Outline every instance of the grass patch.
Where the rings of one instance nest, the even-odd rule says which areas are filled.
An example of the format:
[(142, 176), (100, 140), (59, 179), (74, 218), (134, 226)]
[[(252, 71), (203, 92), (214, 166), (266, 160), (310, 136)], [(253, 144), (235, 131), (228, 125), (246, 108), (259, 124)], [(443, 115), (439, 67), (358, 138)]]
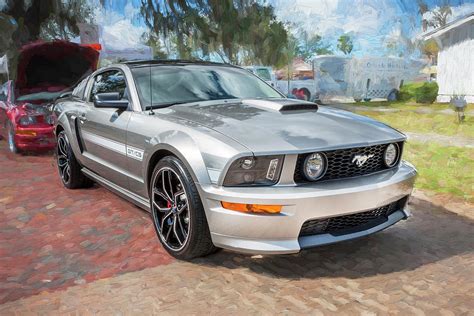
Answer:
[(425, 189), (439, 193), (446, 193), (461, 197), (469, 202), (474, 202), (474, 149), (470, 148), (454, 147), (445, 147), (434, 144), (423, 144), (412, 142), (408, 142), (405, 147), (404, 152), (404, 158), (412, 163), (417, 167), (419, 174), (416, 184), (416, 188)]
[[(428, 109), (438, 111), (449, 109), (453, 110), (455, 108), (451, 104), (447, 103), (420, 104), (416, 103), (413, 101), (406, 102), (398, 101), (391, 102), (387, 101), (373, 101), (369, 102), (357, 102), (350, 105), (358, 106), (386, 108), (390, 108), (397, 109), (401, 111), (414, 111), (422, 109)], [(466, 112), (469, 111), (474, 110), (474, 104), (468, 104), (465, 110)]]
[(470, 115), (467, 115), (465, 121), (461, 124), (458, 123), (457, 115), (438, 114), (434, 113), (426, 114), (422, 114), (410, 111), (390, 112), (357, 111), (357, 113), (363, 115), (376, 119), (402, 131), (422, 133), (434, 133), (449, 136), (457, 136), (474, 138), (474, 117)]

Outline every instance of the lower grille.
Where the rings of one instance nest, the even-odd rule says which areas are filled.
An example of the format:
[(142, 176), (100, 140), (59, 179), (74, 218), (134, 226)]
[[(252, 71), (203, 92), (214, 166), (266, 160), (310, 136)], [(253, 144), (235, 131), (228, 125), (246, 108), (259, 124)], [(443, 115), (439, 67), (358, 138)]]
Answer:
[(310, 220), (305, 222), (302, 227), (299, 236), (307, 236), (311, 235), (324, 234), (328, 233), (335, 236), (348, 234), (369, 229), (383, 223), (388, 220), (388, 216), (397, 210), (401, 210), (405, 205), (408, 197), (403, 198), (390, 204), (374, 209), (359, 213), (334, 217), (330, 218)]

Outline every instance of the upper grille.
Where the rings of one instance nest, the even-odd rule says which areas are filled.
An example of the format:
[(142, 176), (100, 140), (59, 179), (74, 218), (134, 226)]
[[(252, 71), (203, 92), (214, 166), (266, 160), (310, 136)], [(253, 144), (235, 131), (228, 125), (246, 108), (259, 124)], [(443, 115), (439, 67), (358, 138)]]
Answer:
[[(327, 161), (327, 169), (325, 174), (319, 181), (339, 179), (365, 175), (384, 170), (389, 169), (384, 162), (384, 154), (385, 150), (389, 144), (381, 144), (372, 146), (343, 149), (322, 152), (326, 155)], [(303, 173), (303, 166), (305, 158), (311, 153), (297, 155), (298, 157), (294, 177), (295, 182), (298, 183), (308, 182)], [(374, 155), (369, 159), (359, 168), (353, 161), (355, 155)], [(398, 142), (399, 152), (398, 160), (400, 159), (403, 147), (403, 142)]]
[(302, 227), (300, 232), (300, 236), (304, 236), (322, 234), (328, 233), (334, 235), (342, 235), (365, 230), (378, 225), (386, 221), (387, 221), (389, 215), (398, 210), (401, 210), (405, 205), (407, 200), (407, 196), (397, 201), (379, 208), (359, 213), (323, 219), (310, 220), (305, 222)]

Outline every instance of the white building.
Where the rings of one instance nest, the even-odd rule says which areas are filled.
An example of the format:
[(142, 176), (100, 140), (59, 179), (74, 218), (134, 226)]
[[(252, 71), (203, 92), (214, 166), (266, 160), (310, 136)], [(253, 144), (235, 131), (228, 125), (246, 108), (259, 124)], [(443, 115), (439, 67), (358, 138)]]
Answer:
[(452, 96), (457, 95), (465, 96), (467, 103), (474, 103), (474, 11), (473, 13), (451, 22), (444, 26), (426, 33), (421, 36), (424, 41), (435, 40), (439, 48), (437, 70), (437, 80), (439, 87), (438, 98), (437, 102), (449, 102)]

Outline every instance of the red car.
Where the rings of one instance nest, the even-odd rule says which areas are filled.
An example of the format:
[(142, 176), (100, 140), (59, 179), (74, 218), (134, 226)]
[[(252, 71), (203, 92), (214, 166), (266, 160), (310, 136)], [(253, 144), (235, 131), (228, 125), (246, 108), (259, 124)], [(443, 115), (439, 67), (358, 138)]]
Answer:
[(8, 140), (9, 148), (12, 152), (46, 150), (52, 150), (55, 146), (55, 140), (53, 132), (54, 119), (49, 110), (48, 105), (75, 84), (83, 77), (96, 69), (99, 57), (99, 53), (95, 49), (64, 41), (57, 41), (53, 42), (37, 42), (24, 46), (19, 55), (16, 80), (7, 82), (0, 87), (0, 134)]

